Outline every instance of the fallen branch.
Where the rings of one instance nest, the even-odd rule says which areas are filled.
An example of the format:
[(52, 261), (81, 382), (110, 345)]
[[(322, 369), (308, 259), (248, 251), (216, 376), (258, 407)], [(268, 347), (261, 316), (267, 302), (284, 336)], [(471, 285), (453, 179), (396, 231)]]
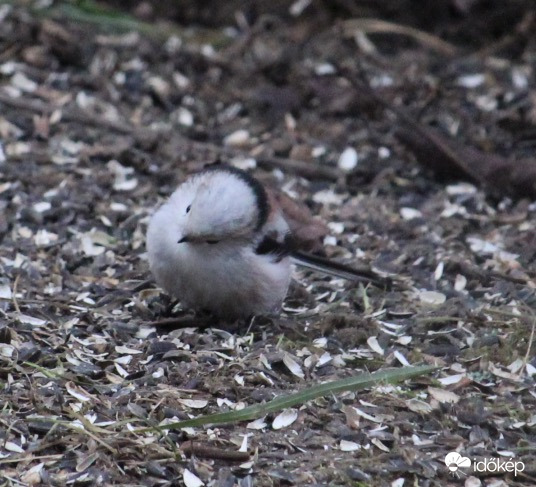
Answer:
[(452, 177), (458, 177), (461, 171), (464, 175), (485, 188), (492, 194), (499, 197), (507, 194), (514, 197), (525, 197), (532, 198), (536, 197), (536, 159), (517, 160), (513, 158), (505, 158), (496, 154), (488, 154), (474, 148), (465, 146), (454, 148), (454, 143), (441, 135), (435, 129), (421, 127), (420, 131), (416, 130), (412, 133), (406, 130), (399, 131), (398, 138), (413, 151), (418, 161), (443, 176)]
[(340, 69), (356, 89), (365, 94), (381, 106), (395, 114), (401, 122), (404, 122), (404, 128), (397, 132), (398, 138), (414, 152), (418, 162), (436, 172), (439, 176), (453, 178), (465, 177), (485, 187), (488, 191), (497, 196), (510, 195), (514, 197), (536, 198), (536, 159), (515, 160), (514, 158), (505, 158), (496, 154), (488, 154), (468, 146), (455, 146), (453, 141), (448, 139), (432, 128), (424, 126), (400, 108), (396, 107), (376, 93), (364, 82), (355, 79), (355, 75), (344, 68)]

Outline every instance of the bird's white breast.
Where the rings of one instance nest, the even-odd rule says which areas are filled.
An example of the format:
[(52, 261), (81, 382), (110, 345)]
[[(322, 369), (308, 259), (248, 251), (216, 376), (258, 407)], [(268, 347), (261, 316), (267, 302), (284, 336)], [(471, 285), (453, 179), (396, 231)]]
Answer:
[(163, 205), (151, 219), (147, 236), (147, 244), (150, 266), (157, 282), (166, 292), (180, 300), (186, 307), (209, 311), (218, 316), (228, 319), (233, 319), (247, 317), (253, 314), (269, 314), (278, 312), (288, 289), (291, 271), (289, 258), (284, 258), (278, 261), (273, 255), (256, 255), (254, 242), (241, 239), (220, 242), (216, 244), (202, 243), (178, 243), (180, 235), (173, 209), (170, 205)]

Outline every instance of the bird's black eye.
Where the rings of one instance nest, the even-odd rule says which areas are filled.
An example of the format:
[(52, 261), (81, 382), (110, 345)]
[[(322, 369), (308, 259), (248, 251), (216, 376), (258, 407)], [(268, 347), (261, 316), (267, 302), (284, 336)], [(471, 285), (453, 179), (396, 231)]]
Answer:
[(191, 209), (191, 205), (188, 205), (187, 209), (186, 207), (186, 213), (189, 213)]

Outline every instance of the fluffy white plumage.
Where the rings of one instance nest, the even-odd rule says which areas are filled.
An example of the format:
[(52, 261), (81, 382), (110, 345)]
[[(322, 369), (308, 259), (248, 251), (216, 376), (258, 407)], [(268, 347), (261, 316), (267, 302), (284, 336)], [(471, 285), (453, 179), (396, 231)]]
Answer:
[(204, 171), (187, 179), (156, 212), (150, 222), (147, 235), (147, 245), (150, 267), (157, 282), (167, 293), (179, 299), (186, 307), (208, 311), (219, 317), (230, 320), (247, 317), (254, 314), (273, 314), (279, 311), (288, 288), (291, 272), (289, 257), (274, 253), (258, 253), (258, 247), (267, 236), (283, 244), (289, 228), (280, 212), (269, 211), (267, 196), (258, 182), (240, 171), (223, 167)]

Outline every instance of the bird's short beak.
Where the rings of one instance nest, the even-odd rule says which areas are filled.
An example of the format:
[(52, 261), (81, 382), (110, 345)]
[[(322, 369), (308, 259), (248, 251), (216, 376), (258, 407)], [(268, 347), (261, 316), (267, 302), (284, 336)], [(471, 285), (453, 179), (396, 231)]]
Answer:
[(178, 243), (186, 243), (191, 241), (190, 237), (189, 236), (185, 236), (179, 240)]

